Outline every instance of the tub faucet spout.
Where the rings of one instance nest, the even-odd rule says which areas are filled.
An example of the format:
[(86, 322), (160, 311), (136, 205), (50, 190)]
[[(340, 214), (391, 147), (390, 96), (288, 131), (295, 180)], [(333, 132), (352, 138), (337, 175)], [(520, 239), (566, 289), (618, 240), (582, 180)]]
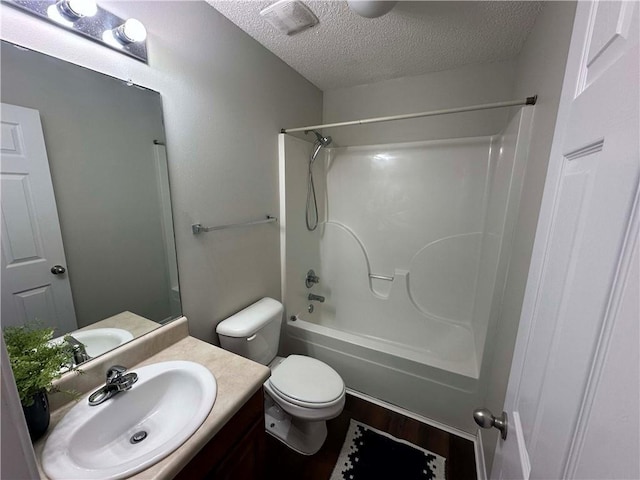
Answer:
[(321, 303), (322, 303), (325, 301), (325, 297), (324, 296), (312, 294), (310, 293), (308, 296), (308, 300), (311, 301), (317, 301)]

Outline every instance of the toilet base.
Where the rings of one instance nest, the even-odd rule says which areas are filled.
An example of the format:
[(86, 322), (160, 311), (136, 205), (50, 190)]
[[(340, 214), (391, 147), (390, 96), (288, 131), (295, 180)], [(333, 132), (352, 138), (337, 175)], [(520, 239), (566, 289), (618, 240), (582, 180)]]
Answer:
[(295, 451), (304, 455), (312, 455), (318, 452), (326, 440), (327, 432), (326, 421), (303, 421), (293, 417), (285, 411), (269, 397), (265, 395), (265, 424), (267, 432)]

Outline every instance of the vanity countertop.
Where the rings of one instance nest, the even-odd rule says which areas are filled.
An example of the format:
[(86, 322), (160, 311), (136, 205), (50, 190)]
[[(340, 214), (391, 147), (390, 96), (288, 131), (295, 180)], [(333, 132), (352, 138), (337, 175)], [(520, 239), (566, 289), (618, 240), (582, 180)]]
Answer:
[(120, 313), (79, 329), (77, 331), (86, 331), (101, 328), (120, 328), (128, 331), (136, 338), (162, 326), (158, 323), (129, 311), (124, 311)]
[[(259, 389), (270, 374), (269, 368), (192, 337), (187, 336), (134, 366), (130, 370), (150, 364), (172, 360), (189, 360), (201, 364), (210, 369), (217, 381), (217, 396), (211, 412), (200, 427), (184, 444), (163, 460), (130, 478), (137, 479), (171, 479), (193, 458), (238, 411), (255, 392)], [(52, 412), (49, 433), (66, 413), (74, 406), (76, 402), (71, 402)], [(39, 461), (47, 436), (33, 444), (42, 479), (49, 479), (42, 470)]]

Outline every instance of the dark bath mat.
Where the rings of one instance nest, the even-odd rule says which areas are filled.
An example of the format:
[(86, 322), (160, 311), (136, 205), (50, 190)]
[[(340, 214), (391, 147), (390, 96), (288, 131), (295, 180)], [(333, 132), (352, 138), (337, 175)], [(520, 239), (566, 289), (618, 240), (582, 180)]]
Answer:
[(388, 480), (392, 479), (413, 480), (445, 480), (445, 458), (408, 442), (397, 438), (351, 419), (348, 432), (330, 480)]

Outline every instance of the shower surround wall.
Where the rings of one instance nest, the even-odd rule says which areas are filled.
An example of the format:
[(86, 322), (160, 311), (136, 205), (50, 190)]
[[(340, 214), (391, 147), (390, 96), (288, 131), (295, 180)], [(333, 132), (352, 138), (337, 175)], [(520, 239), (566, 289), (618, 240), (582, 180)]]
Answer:
[[(502, 295), (510, 238), (526, 156), (526, 134), (531, 115), (525, 110), (515, 110), (509, 123), (501, 135), (327, 149), (314, 166), (321, 222), (316, 232), (307, 231), (304, 222), (307, 162), (313, 144), (285, 135), (280, 135), (283, 296), (288, 320), (284, 342), (288, 351), (312, 354), (335, 367), (352, 388), (464, 430), (474, 431), (470, 413), (479, 397), (484, 354), (491, 346), (487, 341)], [(308, 290), (303, 282), (307, 271), (313, 268), (321, 281)], [(308, 312), (308, 293), (326, 296), (326, 303), (314, 305), (314, 312)]]

